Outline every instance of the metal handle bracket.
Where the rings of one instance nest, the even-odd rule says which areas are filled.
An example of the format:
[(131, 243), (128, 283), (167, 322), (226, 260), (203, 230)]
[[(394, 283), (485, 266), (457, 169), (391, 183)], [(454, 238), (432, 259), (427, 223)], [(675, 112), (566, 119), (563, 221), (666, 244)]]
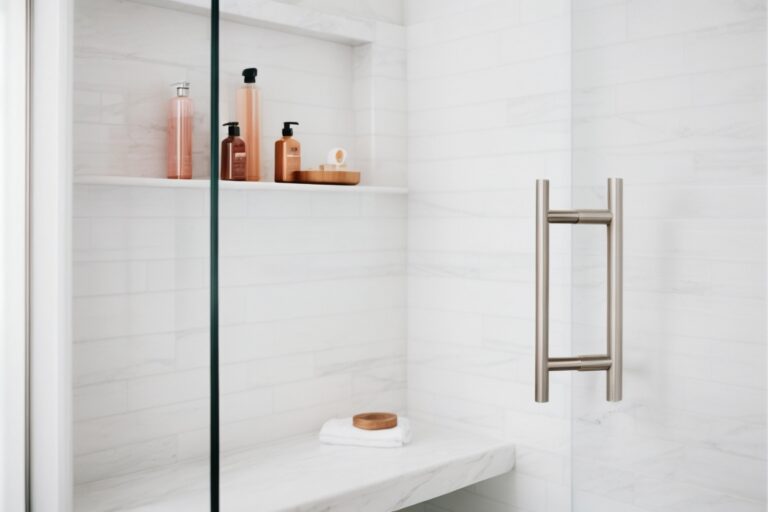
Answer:
[[(608, 181), (608, 207), (604, 210), (549, 210), (549, 180), (537, 180), (536, 221), (536, 341), (535, 402), (549, 402), (549, 371), (605, 371), (607, 376), (606, 396), (608, 401), (620, 401), (622, 397), (622, 305), (623, 215), (623, 179), (611, 177)], [(559, 358), (549, 358), (549, 224), (601, 224), (607, 226), (607, 251), (608, 255), (607, 276), (607, 341), (606, 354)]]

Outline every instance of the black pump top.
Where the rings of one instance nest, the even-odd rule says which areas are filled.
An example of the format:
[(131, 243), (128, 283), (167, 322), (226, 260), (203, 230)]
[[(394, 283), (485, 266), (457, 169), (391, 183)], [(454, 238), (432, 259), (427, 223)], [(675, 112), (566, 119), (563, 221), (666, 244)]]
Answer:
[(227, 126), (228, 128), (228, 135), (231, 136), (239, 136), (240, 134), (240, 128), (238, 122), (227, 122), (229, 123), (224, 123), (223, 126)]
[(290, 125), (299, 125), (299, 123), (297, 122), (284, 122), (284, 126), (282, 130), (282, 135), (285, 136), (293, 136), (293, 130)]
[(242, 71), (242, 75), (244, 78), (244, 83), (255, 83), (258, 72), (257, 68), (247, 68)]

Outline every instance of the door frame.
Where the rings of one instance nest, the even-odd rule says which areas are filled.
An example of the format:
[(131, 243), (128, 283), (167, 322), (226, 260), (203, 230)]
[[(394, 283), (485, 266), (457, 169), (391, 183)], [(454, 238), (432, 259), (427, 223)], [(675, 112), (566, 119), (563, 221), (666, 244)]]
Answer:
[(72, 398), (72, 288), (71, 284), (72, 194), (72, 60), (73, 0), (27, 0), (31, 8), (30, 61), (29, 72), (30, 126), (28, 142), (29, 160), (29, 250), (28, 255), (29, 283), (29, 427), (30, 454), (28, 462), (31, 510), (69, 512), (73, 509)]
[(0, 331), (3, 335), (0, 353), (0, 409), (4, 415), (0, 430), (0, 507), (3, 510), (23, 510), (28, 507), (29, 497), (28, 375), (28, 195), (29, 157), (28, 147), (29, 113), (29, 48), (31, 3), (27, 0), (15, 0), (4, 3), (0, 9), (0, 83), (0, 186), (0, 280)]

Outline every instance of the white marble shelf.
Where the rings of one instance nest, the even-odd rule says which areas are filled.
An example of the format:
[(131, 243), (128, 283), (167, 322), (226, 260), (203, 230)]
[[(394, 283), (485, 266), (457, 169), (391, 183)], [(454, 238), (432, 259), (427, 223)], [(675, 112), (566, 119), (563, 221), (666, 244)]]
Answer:
[[(248, 24), (290, 32), (322, 39), (356, 45), (370, 43), (375, 39), (376, 23), (374, 22), (319, 12), (302, 6), (288, 4), (271, 0), (221, 0), (219, 9), (221, 18)], [(174, 9), (205, 14), (210, 12), (210, 0), (133, 0), (139, 2)]]
[[(344, 185), (324, 185), (289, 183), (230, 181), (219, 181), (220, 190), (269, 190), (319, 192), (362, 193), (387, 194), (407, 194), (407, 188), (401, 187), (371, 186), (358, 185), (354, 186)], [(75, 185), (94, 185), (140, 187), (169, 188), (209, 188), (209, 179), (173, 180), (161, 178), (141, 177), (106, 176), (77, 176), (74, 180)]]
[[(326, 511), (341, 512), (389, 512), (434, 498), (472, 484), (510, 471), (514, 465), (514, 446), (509, 443), (423, 424), (415, 424), (413, 442), (400, 450), (330, 446), (320, 444), (314, 434), (294, 438), (264, 447), (226, 456), (222, 459), (221, 505), (226, 512)], [(207, 510), (208, 490), (208, 471), (207, 460), (160, 470), (154, 470), (77, 486), (75, 499), (77, 512), (136, 511), (190, 512)]]

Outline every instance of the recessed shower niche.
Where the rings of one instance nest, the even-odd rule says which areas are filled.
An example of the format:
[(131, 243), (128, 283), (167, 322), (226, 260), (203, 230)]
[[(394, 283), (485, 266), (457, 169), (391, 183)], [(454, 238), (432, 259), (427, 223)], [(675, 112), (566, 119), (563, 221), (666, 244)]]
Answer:
[[(399, 25), (325, 14), (274, 1), (227, 3), (222, 8), (220, 53), (219, 118), (222, 123), (235, 119), (235, 92), (242, 82), (241, 70), (248, 67), (258, 67), (257, 85), (262, 89), (262, 181), (273, 181), (273, 147), (285, 120), (299, 121), (295, 136), (302, 141), (304, 165), (308, 168), (323, 164), (329, 148), (344, 147), (349, 151), (349, 166), (362, 171), (362, 184), (405, 187), (406, 142), (405, 29)], [(167, 102), (175, 92), (171, 84), (185, 79), (191, 83), (191, 97), (195, 105), (193, 177), (208, 177), (209, 77), (210, 39), (206, 3), (192, 0), (147, 2), (76, 0), (74, 72), (75, 174), (80, 181), (89, 176), (164, 177)]]
[[(232, 120), (242, 68), (258, 67), (262, 101), (261, 182), (222, 182), (219, 203), (221, 452), (253, 448), (288, 437), (315, 432), (324, 419), (370, 408), (403, 411), (405, 398), (405, 318), (406, 176), (405, 30), (399, 25), (326, 14), (278, 2), (227, 2), (221, 9), (219, 124)], [(210, 13), (205, 2), (171, 1), (76, 0), (75, 9), (73, 83), (74, 159), (74, 450), (77, 509), (101, 511), (108, 481), (124, 483), (147, 470), (175, 476), (181, 466), (188, 482), (205, 489), (209, 443), (209, 233)], [(273, 183), (273, 146), (285, 121), (300, 121), (296, 131), (307, 167), (323, 163), (329, 148), (346, 147), (350, 166), (362, 172), (361, 186), (352, 187)], [(194, 107), (192, 180), (165, 179), (166, 113), (174, 82), (188, 80)]]

